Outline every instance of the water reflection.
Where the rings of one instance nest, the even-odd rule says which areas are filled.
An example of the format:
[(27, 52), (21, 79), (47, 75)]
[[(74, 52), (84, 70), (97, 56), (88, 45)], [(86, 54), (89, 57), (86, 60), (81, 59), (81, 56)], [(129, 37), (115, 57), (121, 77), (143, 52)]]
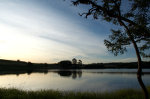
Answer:
[(81, 78), (82, 76), (82, 71), (81, 70), (77, 70), (76, 72), (76, 70), (70, 71), (65, 71), (61, 70), (56, 72), (61, 76), (68, 77), (72, 77), (74, 79), (78, 78), (77, 77)]
[(26, 74), (31, 75), (33, 73), (42, 73), (47, 74), (48, 73), (48, 69), (40, 69), (36, 70), (30, 69), (25, 70), (19, 71), (21, 70), (17, 71), (19, 70), (5, 70), (1, 71), (0, 69), (0, 75), (11, 75), (11, 74), (19, 76), (21, 74)]
[[(45, 90), (50, 89), (68, 91), (68, 90), (75, 91), (96, 91), (94, 92), (100, 91), (104, 92), (107, 91), (111, 91), (120, 89), (125, 88), (140, 88), (138, 82), (136, 78), (136, 69), (132, 70), (130, 69), (126, 70), (122, 69), (118, 70), (102, 69), (92, 70), (70, 69), (58, 69), (52, 70), (40, 69), (42, 70), (23, 71), (0, 71), (0, 88), (4, 88), (2, 87), (9, 88), (15, 88), (29, 90), (39, 90), (43, 89)], [(149, 86), (150, 84), (150, 78), (149, 80), (150, 74), (150, 69), (146, 69), (142, 71), (149, 73), (143, 76), (143, 79), (147, 86)]]
[[(80, 69), (53, 69), (55, 70), (51, 69), (36, 69), (38, 70), (34, 69), (35, 70), (31, 69), (26, 69), (28, 70), (22, 71), (18, 70), (20, 71), (15, 70), (11, 71), (9, 70), (8, 72), (7, 70), (3, 71), (5, 70), (1, 71), (0, 69), (0, 75), (5, 75), (14, 74), (18, 76), (21, 74), (26, 74), (31, 75), (33, 73), (42, 73), (46, 75), (47, 74), (50, 72), (56, 73), (61, 76), (64, 77), (72, 77), (74, 79), (83, 77), (82, 76), (82, 72), (90, 73), (95, 74), (126, 74), (130, 75), (138, 73), (136, 71), (136, 69), (127, 69), (129, 70), (123, 69), (118, 69), (120, 70), (116, 69), (98, 69), (90, 70), (82, 69), (84, 70)], [(142, 75), (150, 75), (150, 70), (148, 69), (144, 69)]]
[(26, 74), (31, 75), (33, 73), (42, 73), (46, 75), (47, 74), (50, 72), (56, 73), (61, 76), (64, 77), (72, 77), (72, 79), (81, 78), (82, 76), (82, 70), (75, 70), (77, 69), (71, 70), (67, 70), (63, 69), (53, 70), (43, 69), (35, 70), (29, 69), (25, 71), (6, 71), (6, 70), (4, 71), (0, 71), (0, 75), (16, 74), (14, 75), (19, 76), (21, 74)]

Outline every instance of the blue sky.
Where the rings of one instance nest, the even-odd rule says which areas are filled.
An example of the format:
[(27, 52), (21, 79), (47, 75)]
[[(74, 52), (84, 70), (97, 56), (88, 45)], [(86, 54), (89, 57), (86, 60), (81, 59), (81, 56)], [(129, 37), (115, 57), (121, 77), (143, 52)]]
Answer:
[(83, 63), (104, 62), (117, 62), (136, 61), (135, 53), (132, 47), (130, 47), (128, 53), (114, 57), (112, 53), (108, 52), (103, 42), (111, 33), (110, 30), (112, 28), (117, 28), (111, 24), (106, 22), (101, 19), (97, 20), (90, 18), (86, 19), (78, 15), (78, 13), (83, 11), (87, 8), (84, 6), (80, 7), (76, 7), (72, 6), (70, 2), (61, 0), (0, 0), (0, 35), (1, 33), (0, 40), (0, 59), (8, 59), (15, 60), (19, 59), (24, 61), (28, 61), (41, 63), (56, 63), (62, 60), (70, 60), (73, 58), (82, 59)]

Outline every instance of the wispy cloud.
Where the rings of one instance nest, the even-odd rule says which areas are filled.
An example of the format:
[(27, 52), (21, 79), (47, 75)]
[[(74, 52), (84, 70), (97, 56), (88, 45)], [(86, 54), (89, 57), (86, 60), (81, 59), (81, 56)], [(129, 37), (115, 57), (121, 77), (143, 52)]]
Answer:
[[(69, 59), (78, 56), (82, 56), (85, 60), (86, 62), (86, 59), (91, 57), (95, 55), (99, 56), (100, 55), (105, 53), (105, 48), (103, 44), (103, 39), (102, 37), (98, 37), (82, 24), (82, 25), (77, 22), (64, 14), (57, 13), (57, 10), (40, 8), (36, 5), (32, 5), (33, 11), (30, 11), (30, 9), (31, 5), (25, 6), (24, 5), (17, 2), (18, 3), (13, 3), (6, 7), (4, 7), (5, 3), (1, 7), (1, 12), (0, 19), (1, 23), (0, 25), (4, 28), (0, 30), (1, 33), (4, 33), (0, 36), (2, 36), (3, 40), (7, 42), (2, 47), (2, 49), (8, 49), (6, 50), (1, 51), (1, 53), (7, 53), (8, 57), (10, 57), (14, 56), (17, 58), (27, 59), (32, 61), (33, 60), (38, 60), (36, 61), (44, 60), (48, 62), (48, 61), (56, 59), (56, 60)], [(35, 57), (39, 56), (39, 60), (33, 58)], [(6, 57), (6, 54), (1, 54), (5, 56), (2, 57)], [(17, 9), (20, 8), (19, 10)]]
[[(0, 0), (0, 28), (1, 26), (0, 32), (1, 36), (0, 37), (0, 52), (1, 58), (12, 59), (19, 59), (28, 61), (39, 62), (57, 62), (64, 59), (70, 59), (74, 58), (82, 59), (84, 63), (99, 62), (103, 62), (116, 61), (120, 58), (115, 58), (107, 52), (105, 45), (104, 47), (103, 41), (108, 34), (109, 29), (112, 26), (107, 24), (107, 23), (90, 20), (87, 20), (77, 15), (78, 12), (80, 12), (80, 9), (71, 7), (69, 3), (57, 0), (52, 2), (48, 0), (43, 1), (39, 0)], [(118, 61), (126, 61), (131, 60), (124, 57)], [(55, 6), (59, 4), (61, 6)], [(135, 60), (132, 58), (133, 62)]]

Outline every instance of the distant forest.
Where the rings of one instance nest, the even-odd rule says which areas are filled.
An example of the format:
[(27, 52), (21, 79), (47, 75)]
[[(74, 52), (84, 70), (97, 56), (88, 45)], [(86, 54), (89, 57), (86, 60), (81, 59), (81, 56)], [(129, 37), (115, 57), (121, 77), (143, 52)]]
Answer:
[[(27, 69), (25, 70), (38, 69), (109, 69), (109, 68), (113, 69), (130, 68), (137, 68), (137, 62), (131, 62), (125, 63), (121, 62), (105, 63), (96, 63), (86, 64), (82, 64), (82, 61), (76, 62), (78, 61), (73, 59), (72, 61), (68, 60), (64, 60), (54, 64), (40, 63), (35, 63), (22, 61), (18, 60), (14, 61), (10, 60), (6, 60), (0, 59), (0, 71), (6, 70), (10, 71), (8, 70), (22, 70)], [(146, 61), (142, 63), (142, 67), (145, 68), (150, 68), (150, 62), (148, 61)]]

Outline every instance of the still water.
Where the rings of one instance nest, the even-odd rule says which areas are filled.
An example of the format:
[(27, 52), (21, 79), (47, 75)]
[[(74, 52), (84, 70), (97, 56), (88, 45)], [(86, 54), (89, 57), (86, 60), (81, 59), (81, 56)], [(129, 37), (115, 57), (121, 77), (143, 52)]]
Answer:
[[(140, 88), (136, 76), (136, 69), (109, 69), (91, 70), (87, 70), (83, 69), (85, 70), (48, 70), (48, 72), (36, 72), (28, 73), (12, 74), (1, 74), (0, 77), (0, 87), (3, 88), (15, 88), (25, 90), (39, 90), (43, 89), (45, 90), (50, 89), (68, 91), (86, 91), (103, 92), (108, 91), (108, 92), (120, 89), (129, 88)], [(143, 75), (143, 79), (144, 83), (148, 86), (150, 86), (150, 69), (145, 69), (142, 71), (146, 73)]]

